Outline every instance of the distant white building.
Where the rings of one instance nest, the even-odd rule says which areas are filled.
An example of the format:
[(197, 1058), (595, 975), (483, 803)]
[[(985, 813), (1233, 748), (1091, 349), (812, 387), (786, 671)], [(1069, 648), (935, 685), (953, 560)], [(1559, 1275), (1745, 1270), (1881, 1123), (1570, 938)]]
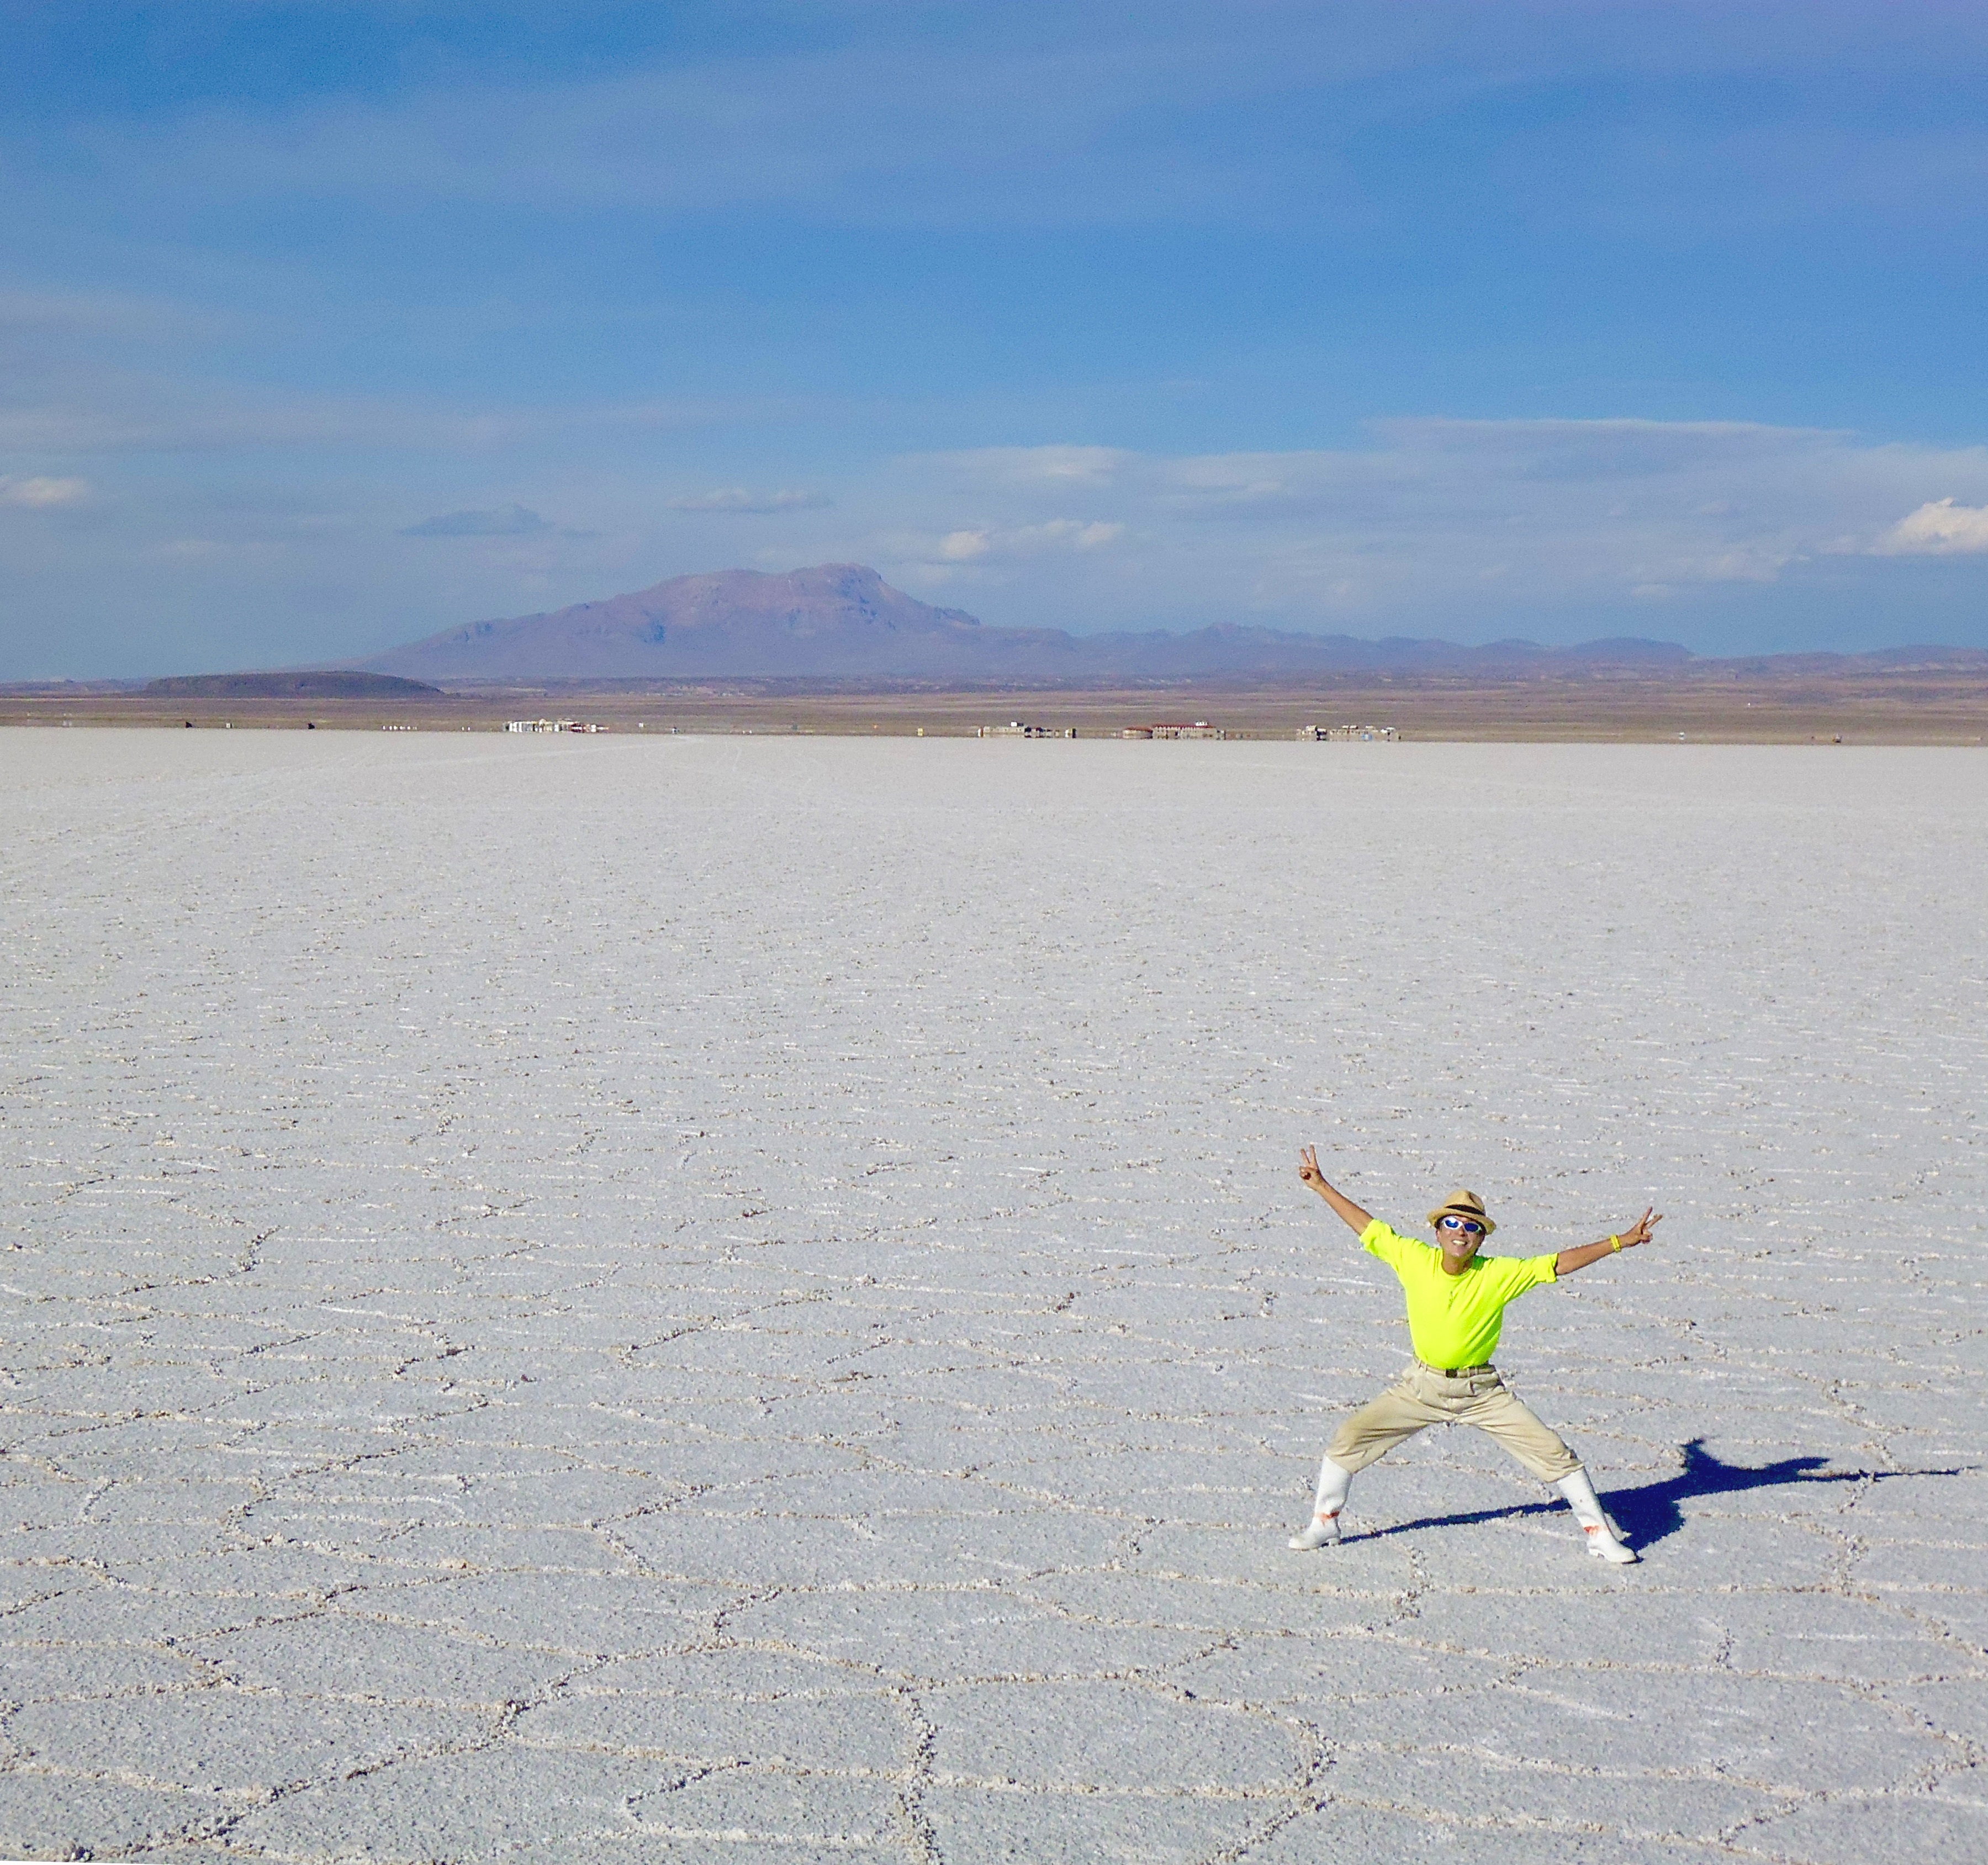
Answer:
[(511, 733), (596, 733), (608, 731), (610, 728), (604, 724), (570, 719), (519, 719), (506, 722), (505, 731)]
[(981, 738), (1074, 739), (1077, 736), (1077, 728), (1054, 728), (1014, 720), (1005, 725), (983, 726), (976, 728), (975, 736)]
[(1300, 742), (1398, 742), (1398, 729), (1391, 726), (1364, 724), (1334, 726), (1315, 726), (1297, 728), (1294, 736)]

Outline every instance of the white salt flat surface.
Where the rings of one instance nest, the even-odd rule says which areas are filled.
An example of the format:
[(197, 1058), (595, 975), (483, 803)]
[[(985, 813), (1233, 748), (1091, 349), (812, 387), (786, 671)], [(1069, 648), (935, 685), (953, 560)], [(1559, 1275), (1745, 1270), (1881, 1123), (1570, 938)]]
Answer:
[[(1967, 751), (617, 740), (2, 732), (5, 1351), (0, 1854), (403, 1860), (1133, 1861), (1878, 1860), (1988, 1857), (1988, 759)], [(1307, 1139), (1357, 1198), (1405, 1226), (1459, 1182), (1491, 1201), (1509, 1254), (1587, 1241), (1660, 1204), (1660, 1243), (1531, 1296), (1510, 1313), (1500, 1362), (1577, 1447), (1647, 1559), (1621, 1572), (1586, 1559), (1570, 1517), (1485, 1439), (1428, 1433), (1357, 1480), (1342, 1548), (1288, 1553), (1330, 1423), (1403, 1364), (1397, 1289), (1294, 1176)]]

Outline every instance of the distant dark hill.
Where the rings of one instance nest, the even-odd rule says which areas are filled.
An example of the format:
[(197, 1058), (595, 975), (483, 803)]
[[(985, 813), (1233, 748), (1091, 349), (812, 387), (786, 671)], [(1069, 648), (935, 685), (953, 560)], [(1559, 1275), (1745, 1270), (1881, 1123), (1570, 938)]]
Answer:
[(335, 670), (292, 672), (255, 672), (164, 678), (149, 682), (142, 690), (146, 696), (179, 698), (267, 698), (379, 699), (442, 696), (438, 688), (413, 679), (363, 671)]
[(1475, 673), (1608, 665), (1651, 667), (1682, 664), (1692, 658), (1681, 645), (1635, 640), (1601, 641), (1562, 650), (1517, 641), (1473, 648), (1439, 641), (1398, 638), (1377, 641), (1223, 624), (1184, 634), (1153, 631), (1076, 636), (1060, 629), (989, 628), (962, 611), (934, 608), (888, 585), (874, 569), (840, 564), (777, 574), (737, 570), (671, 579), (646, 590), (547, 613), (455, 628), (360, 663), (375, 672), (467, 683), (512, 679), (873, 679), (1038, 683), (1278, 677), (1390, 670)]

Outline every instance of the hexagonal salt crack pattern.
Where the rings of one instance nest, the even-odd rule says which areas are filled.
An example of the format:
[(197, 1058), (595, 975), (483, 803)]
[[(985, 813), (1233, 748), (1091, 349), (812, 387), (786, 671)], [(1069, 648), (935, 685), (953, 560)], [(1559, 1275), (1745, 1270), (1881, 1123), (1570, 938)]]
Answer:
[[(1841, 1865), (1983, 1853), (1988, 1688), (1981, 927), (1988, 922), (1988, 788), (1970, 752), (593, 739), (2, 732), (0, 1335), (0, 1854), (399, 1860), (1310, 1865), (1334, 1859), (1536, 1865)], [(1357, 1478), (1338, 1547), (1290, 1552), (1331, 1424), (1404, 1363), (1398, 1292), (1293, 1176), (1307, 1140), (1353, 1195), (1405, 1227), (1458, 1183), (1486, 1195), (1513, 1254), (1588, 1241), (1655, 1201), (1669, 1214), (1656, 1246), (1532, 1295), (1510, 1315), (1500, 1364), (1577, 1447), (1645, 1560), (1622, 1571), (1589, 1560), (1564, 1508), (1481, 1437), (1432, 1432)]]

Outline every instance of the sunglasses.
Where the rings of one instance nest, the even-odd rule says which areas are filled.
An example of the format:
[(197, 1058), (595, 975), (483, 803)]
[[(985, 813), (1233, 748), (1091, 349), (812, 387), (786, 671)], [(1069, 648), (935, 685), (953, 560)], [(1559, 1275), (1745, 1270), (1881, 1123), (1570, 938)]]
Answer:
[(1439, 1220), (1439, 1227), (1448, 1230), (1459, 1231), (1472, 1235), (1483, 1235), (1485, 1226), (1474, 1220), (1462, 1218), (1452, 1215), (1445, 1215)]

